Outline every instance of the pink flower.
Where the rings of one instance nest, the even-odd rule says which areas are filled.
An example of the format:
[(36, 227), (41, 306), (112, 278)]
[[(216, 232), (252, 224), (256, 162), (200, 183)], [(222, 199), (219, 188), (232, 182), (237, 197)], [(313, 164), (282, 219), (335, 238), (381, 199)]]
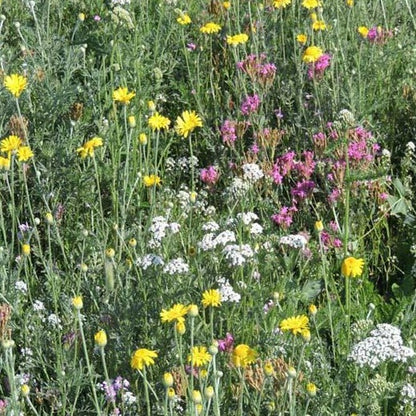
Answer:
[(214, 166), (210, 166), (207, 168), (202, 169), (200, 173), (200, 177), (202, 181), (203, 182), (208, 185), (213, 185), (218, 181), (219, 177), (219, 173)]
[(237, 138), (236, 131), (236, 122), (228, 120), (226, 120), (222, 125), (220, 131), (221, 129), (221, 133), (222, 137), (224, 143), (231, 145), (235, 142)]
[(218, 350), (222, 352), (231, 352), (233, 348), (234, 339), (232, 335), (232, 334), (227, 332), (226, 336), (224, 339), (220, 339), (216, 342), (218, 342)]
[(241, 106), (241, 110), (244, 115), (248, 115), (256, 111), (260, 105), (260, 100), (257, 94), (255, 94), (251, 96), (246, 96), (244, 101)]
[(324, 74), (324, 71), (329, 67), (331, 62), (332, 56), (328, 54), (323, 54), (316, 62), (309, 64), (308, 73), (308, 78), (311, 79), (317, 78), (318, 79), (322, 78)]

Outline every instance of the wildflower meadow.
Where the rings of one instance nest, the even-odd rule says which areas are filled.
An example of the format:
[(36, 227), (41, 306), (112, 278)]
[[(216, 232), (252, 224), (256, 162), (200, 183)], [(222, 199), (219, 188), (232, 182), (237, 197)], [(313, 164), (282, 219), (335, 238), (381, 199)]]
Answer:
[(373, 416), (416, 415), (416, 2), (407, 0), (0, 0), (0, 415), (252, 416)]

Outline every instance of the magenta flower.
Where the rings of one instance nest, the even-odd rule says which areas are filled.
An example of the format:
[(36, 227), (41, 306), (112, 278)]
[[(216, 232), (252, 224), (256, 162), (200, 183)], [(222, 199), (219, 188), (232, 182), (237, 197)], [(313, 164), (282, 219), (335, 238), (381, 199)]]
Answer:
[(232, 335), (232, 334), (227, 332), (226, 336), (224, 339), (220, 339), (216, 342), (218, 342), (218, 350), (222, 352), (231, 352), (233, 348), (234, 339)]
[(222, 137), (224, 143), (230, 145), (234, 144), (237, 138), (236, 131), (236, 122), (228, 120), (226, 120), (222, 125), (220, 129)]
[(332, 56), (328, 54), (323, 54), (316, 62), (309, 64), (308, 73), (308, 78), (311, 79), (318, 79), (322, 78), (326, 69), (330, 66), (330, 61), (331, 63)]
[(244, 115), (248, 115), (256, 111), (260, 105), (260, 100), (257, 94), (255, 94), (251, 96), (246, 96), (244, 101), (241, 106), (241, 110)]
[(208, 185), (213, 185), (218, 181), (219, 177), (219, 173), (214, 166), (210, 166), (207, 168), (202, 169), (200, 173), (200, 177), (202, 181), (203, 182)]
[(293, 215), (297, 210), (296, 206), (293, 205), (292, 207), (283, 206), (278, 214), (276, 214), (272, 215), (271, 219), (278, 225), (285, 229), (289, 228), (291, 224), (293, 221)]

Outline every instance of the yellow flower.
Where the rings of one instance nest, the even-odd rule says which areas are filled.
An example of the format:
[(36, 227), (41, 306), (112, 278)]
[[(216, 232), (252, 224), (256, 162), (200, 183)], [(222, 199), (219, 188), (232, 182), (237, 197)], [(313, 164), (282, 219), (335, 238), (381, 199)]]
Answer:
[(320, 6), (322, 4), (317, 0), (305, 0), (302, 2), (302, 6), (308, 9), (310, 9), (315, 8)]
[(320, 20), (316, 20), (312, 25), (313, 30), (317, 31), (322, 30), (322, 31), (327, 29), (327, 27), (324, 21)]
[(21, 146), (17, 151), (18, 160), (21, 161), (25, 162), (34, 155), (32, 151), (29, 146)]
[(309, 305), (309, 308), (308, 308), (310, 315), (315, 316), (317, 313), (317, 307), (313, 304)]
[(83, 145), (77, 149), (77, 151), (82, 159), (86, 158), (88, 156), (93, 157), (94, 155), (94, 149), (103, 145), (103, 143), (102, 138), (98, 137), (94, 137), (88, 141)]
[(238, 344), (234, 349), (232, 355), (232, 360), (235, 366), (240, 367), (245, 367), (250, 364), (255, 362), (255, 361), (257, 357), (257, 352), (249, 347), (248, 345), (244, 344)]
[(5, 87), (14, 97), (18, 98), (26, 87), (27, 87), (27, 81), (26, 77), (17, 74), (13, 74), (5, 77), (4, 81), (4, 85)]
[(223, 4), (224, 9), (228, 10), (228, 8), (229, 10), (231, 6), (231, 2), (229, 1), (224, 1)]
[(163, 383), (166, 388), (170, 387), (174, 384), (174, 380), (172, 374), (168, 372), (165, 372), (163, 376)]
[(202, 403), (202, 396), (200, 391), (198, 390), (193, 390), (192, 395), (192, 399), (195, 404), (199, 404)]
[(210, 399), (212, 399), (214, 395), (214, 390), (213, 386), (207, 386), (204, 391), (204, 394), (205, 398)]
[(273, 0), (273, 6), (276, 8), (284, 8), (288, 6), (291, 2), (291, 0)]
[(199, 115), (194, 111), (184, 111), (181, 117), (179, 116), (177, 117), (176, 122), (175, 129), (177, 133), (185, 138), (187, 138), (190, 133), (197, 127), (202, 127), (202, 121)]
[(317, 388), (315, 384), (311, 383), (308, 383), (306, 386), (306, 388), (307, 392), (310, 397), (315, 397), (317, 392)]
[(366, 38), (368, 34), (369, 30), (366, 26), (361, 26), (357, 29), (359, 33), (363, 38)]
[(191, 353), (188, 356), (188, 362), (191, 362), (194, 367), (200, 367), (205, 365), (209, 363), (212, 357), (205, 346), (196, 346), (191, 349)]
[(131, 100), (135, 95), (135, 92), (128, 92), (128, 88), (126, 87), (119, 87), (118, 89), (114, 90), (112, 96), (114, 101), (119, 102), (125, 105), (129, 104)]
[(160, 315), (162, 323), (167, 322), (171, 322), (176, 320), (180, 321), (178, 320), (184, 321), (184, 317), (188, 312), (188, 307), (182, 304), (175, 304), (173, 307), (167, 310), (163, 309)]
[(352, 7), (353, 7), (354, 3), (354, 0), (346, 0), (346, 2), (347, 6)]
[(78, 19), (82, 22), (84, 21), (86, 16), (85, 15), (84, 13), (79, 13), (78, 15)]
[(4, 169), (6, 170), (10, 169), (10, 164), (11, 166), (10, 160), (11, 159), (0, 156), (0, 169)]
[(191, 23), (192, 21), (189, 15), (187, 14), (183, 14), (177, 18), (177, 22), (182, 25), (187, 25)]
[(311, 334), (309, 329), (307, 328), (306, 328), (302, 330), (301, 335), (305, 342), (309, 342), (311, 338)]
[(160, 185), (161, 181), (161, 179), (159, 176), (152, 174), (150, 175), (145, 175), (143, 178), (143, 182), (146, 188), (147, 187), (151, 187), (156, 185)]
[(21, 387), (21, 392), (23, 397), (28, 397), (30, 392), (30, 388), (27, 384), (23, 384)]
[(309, 46), (305, 51), (302, 58), (305, 63), (313, 63), (315, 62), (322, 56), (323, 52), (321, 48), (316, 46)]
[(170, 120), (168, 118), (161, 115), (157, 112), (156, 112), (149, 118), (148, 123), (149, 127), (154, 131), (155, 130), (166, 129), (168, 128), (170, 124)]
[(144, 133), (142, 133), (140, 134), (138, 139), (140, 144), (142, 145), (146, 145), (147, 143), (147, 135)]
[(274, 374), (274, 370), (273, 366), (271, 362), (266, 362), (263, 367), (263, 368), (265, 375), (270, 377), (271, 376)]
[(248, 36), (248, 35), (244, 33), (240, 33), (232, 36), (227, 35), (227, 42), (230, 46), (231, 45), (235, 46), (239, 44), (243, 44), (247, 42), (249, 37)]
[(112, 248), (108, 248), (105, 250), (105, 254), (107, 258), (113, 258), (115, 255), (115, 250)]
[(150, 111), (153, 112), (156, 110), (156, 105), (153, 100), (150, 100), (147, 102), (147, 106)]
[(103, 330), (99, 330), (94, 336), (94, 340), (96, 345), (101, 348), (105, 347), (107, 344), (107, 336), (105, 331)]
[(8, 153), (9, 157), (12, 152), (16, 152), (22, 144), (22, 140), (17, 136), (13, 135), (11, 135), (1, 141), (1, 145), (0, 148), (1, 152), (3, 152)]
[(173, 400), (175, 398), (176, 394), (174, 388), (170, 387), (167, 391), (167, 395), (169, 400)]
[(221, 30), (221, 26), (213, 22), (209, 22), (200, 28), (200, 32), (206, 34), (213, 34), (217, 33)]
[(31, 248), (29, 244), (22, 244), (22, 251), (23, 255), (28, 256), (29, 256), (31, 252)]
[(74, 308), (78, 310), (82, 309), (83, 305), (83, 301), (82, 296), (77, 296), (72, 299), (72, 304)]
[(283, 331), (287, 330), (291, 331), (294, 335), (299, 334), (303, 334), (301, 333), (305, 330), (309, 330), (309, 318), (305, 315), (300, 315), (292, 317), (283, 320), (280, 324), (280, 329)]
[(145, 366), (149, 366), (154, 364), (154, 360), (158, 355), (156, 352), (148, 349), (143, 348), (141, 349), (137, 349), (134, 353), (131, 360), (131, 367), (134, 369), (138, 370), (142, 370)]
[(184, 335), (186, 331), (186, 326), (184, 320), (182, 319), (183, 320), (178, 320), (175, 324), (175, 328), (176, 332), (180, 335)]
[(217, 307), (221, 306), (221, 294), (218, 290), (214, 289), (210, 289), (210, 290), (205, 291), (202, 296), (202, 303), (204, 307), (212, 306), (213, 307)]
[(341, 267), (341, 271), (344, 277), (359, 277), (361, 276), (363, 272), (364, 260), (361, 258), (358, 259), (353, 257), (349, 257), (345, 259), (344, 260)]
[(323, 231), (323, 222), (320, 220), (319, 220), (315, 222), (315, 226), (314, 226), (316, 231), (319, 233), (319, 232)]
[(307, 42), (307, 35), (302, 33), (303, 34), (298, 34), (296, 38), (296, 39), (299, 43), (304, 44)]

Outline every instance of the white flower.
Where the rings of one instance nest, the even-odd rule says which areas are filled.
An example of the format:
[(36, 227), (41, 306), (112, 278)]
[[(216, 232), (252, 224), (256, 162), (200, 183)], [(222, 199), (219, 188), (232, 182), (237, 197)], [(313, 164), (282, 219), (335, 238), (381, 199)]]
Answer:
[(240, 301), (241, 297), (240, 293), (235, 292), (228, 279), (222, 278), (224, 277), (218, 277), (217, 281), (219, 285), (219, 291), (221, 294), (221, 300), (224, 302), (234, 302), (238, 303)]
[(214, 221), (210, 221), (202, 225), (202, 229), (203, 231), (207, 231), (214, 232), (219, 230), (219, 224)]
[(124, 403), (128, 406), (133, 404), (136, 403), (137, 399), (131, 392), (127, 391), (122, 393), (122, 399), (123, 403)]
[(245, 164), (242, 166), (243, 172), (243, 178), (247, 181), (251, 183), (254, 183), (261, 179), (261, 178), (265, 176), (261, 168), (256, 164), (252, 163), (247, 163), (249, 164)]
[(247, 260), (253, 257), (254, 253), (251, 247), (247, 244), (239, 245), (231, 244), (233, 245), (228, 245), (224, 247), (223, 252), (226, 258), (231, 266), (240, 266), (244, 264)]
[(237, 177), (238, 178), (234, 178), (231, 184), (227, 189), (226, 193), (232, 198), (235, 199), (239, 199), (245, 195), (250, 188), (250, 184), (246, 181), (244, 181), (241, 179)]
[(235, 242), (236, 240), (235, 233), (232, 231), (226, 230), (217, 235), (217, 236), (215, 239), (215, 244), (218, 245), (223, 245), (223, 246), (229, 243), (230, 242)]
[(152, 265), (164, 265), (164, 262), (162, 258), (154, 254), (148, 254), (146, 255), (140, 259), (140, 257), (137, 261), (137, 265), (141, 267), (141, 268), (145, 270)]
[(263, 228), (260, 224), (256, 223), (252, 223), (250, 229), (250, 234), (255, 235), (262, 234), (263, 232)]
[(42, 302), (39, 300), (35, 300), (33, 304), (33, 307), (34, 311), (41, 311), (45, 310), (45, 306), (44, 306), (43, 302)]
[(208, 233), (206, 234), (205, 234), (202, 240), (203, 241), (198, 242), (198, 246), (204, 251), (206, 251), (214, 249), (216, 246), (215, 238), (215, 234), (213, 233)]
[(25, 282), (21, 281), (16, 281), (15, 285), (15, 289), (23, 293), (27, 293), (27, 286)]
[(171, 275), (180, 274), (184, 274), (188, 272), (189, 270), (189, 266), (182, 258), (178, 258), (172, 260), (167, 263), (163, 269), (163, 272), (168, 274)]
[(251, 212), (246, 212), (248, 213), (238, 213), (236, 218), (242, 221), (244, 225), (248, 225), (257, 220), (258, 220), (258, 216), (255, 213)]
[(52, 326), (58, 329), (62, 329), (61, 322), (60, 318), (55, 314), (50, 314), (47, 319), (48, 323)]
[(280, 238), (280, 244), (283, 245), (287, 245), (293, 248), (303, 249), (306, 245), (307, 244), (307, 240), (304, 236), (299, 234), (294, 234), (296, 235), (290, 235), (284, 236)]

